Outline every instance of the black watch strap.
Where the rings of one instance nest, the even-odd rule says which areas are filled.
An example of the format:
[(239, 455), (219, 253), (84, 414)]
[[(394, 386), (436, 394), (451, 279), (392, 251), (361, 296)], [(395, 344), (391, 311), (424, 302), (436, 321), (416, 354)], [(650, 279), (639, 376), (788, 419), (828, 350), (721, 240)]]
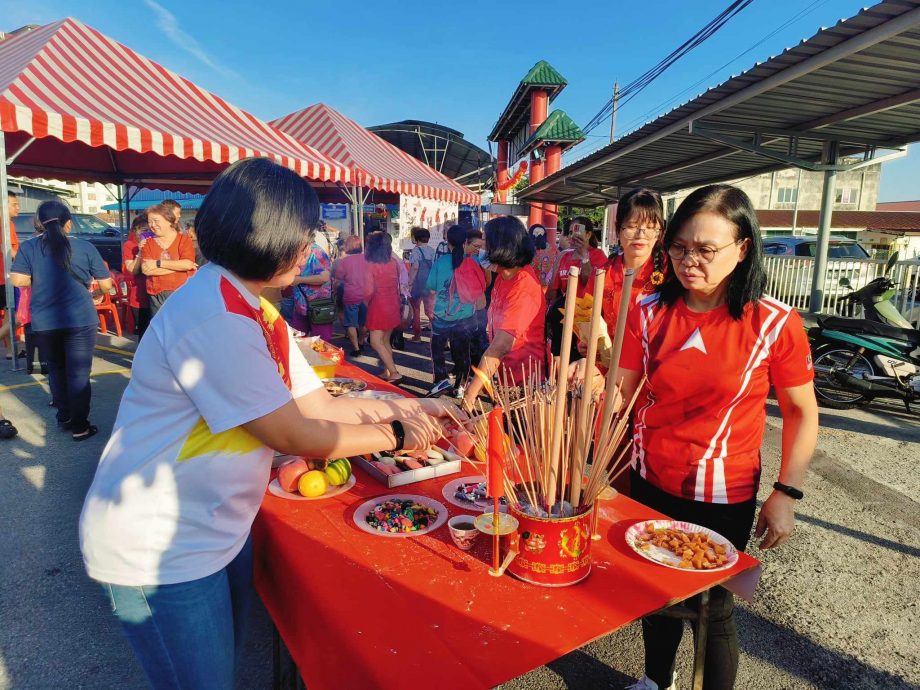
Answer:
[(773, 485), (774, 489), (787, 495), (796, 500), (800, 500), (804, 497), (804, 493), (800, 490), (790, 486), (781, 483), (777, 481)]
[(405, 430), (401, 421), (395, 420), (390, 422), (391, 427), (396, 440), (396, 445), (393, 451), (399, 451), (403, 449), (405, 441)]

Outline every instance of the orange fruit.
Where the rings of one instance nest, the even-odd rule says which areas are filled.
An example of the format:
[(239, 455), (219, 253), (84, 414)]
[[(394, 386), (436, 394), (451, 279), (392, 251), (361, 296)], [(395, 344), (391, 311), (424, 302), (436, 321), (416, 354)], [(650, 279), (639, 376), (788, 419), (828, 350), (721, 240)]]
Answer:
[(298, 483), (298, 490), (301, 495), (305, 497), (317, 497), (322, 495), (326, 492), (328, 485), (325, 473), (319, 470), (312, 470), (302, 475)]

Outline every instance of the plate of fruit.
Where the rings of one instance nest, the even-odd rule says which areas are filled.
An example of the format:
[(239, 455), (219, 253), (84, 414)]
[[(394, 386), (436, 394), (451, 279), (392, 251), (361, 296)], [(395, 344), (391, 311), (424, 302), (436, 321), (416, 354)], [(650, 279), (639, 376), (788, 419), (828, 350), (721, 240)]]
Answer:
[(359, 506), (355, 512), (353, 519), (358, 528), (373, 535), (391, 537), (407, 537), (425, 534), (439, 528), (446, 522), (448, 517), (447, 508), (439, 502), (423, 496), (407, 494), (394, 494), (368, 500)]
[(334, 460), (306, 460), (302, 458), (297, 458), (286, 463), (279, 468), (277, 477), (269, 483), (268, 489), (273, 495), (292, 500), (319, 500), (333, 497), (350, 490), (356, 483), (350, 463), (345, 457)]

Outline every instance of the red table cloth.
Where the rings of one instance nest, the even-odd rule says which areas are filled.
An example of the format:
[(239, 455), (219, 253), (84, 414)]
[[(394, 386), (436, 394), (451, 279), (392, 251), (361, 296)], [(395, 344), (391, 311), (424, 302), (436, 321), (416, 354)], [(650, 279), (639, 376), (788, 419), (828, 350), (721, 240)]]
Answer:
[[(320, 501), (293, 501), (267, 494), (254, 527), (255, 579), (257, 590), (310, 690), (437, 686), (438, 690), (489, 688), (525, 673), (653, 612), (747, 572), (756, 577), (759, 562), (743, 553), (733, 569), (717, 572), (681, 572), (648, 562), (628, 548), (623, 534), (634, 522), (663, 516), (622, 495), (600, 504), (600, 540), (592, 544), (593, 571), (584, 582), (556, 590), (523, 583), (509, 576), (489, 577), (491, 539), (481, 535), (471, 552), (460, 551), (452, 542), (446, 525), (429, 534), (407, 538), (390, 538), (364, 533), (352, 522), (355, 509), (368, 498), (395, 493), (415, 494), (434, 498), (447, 506), (450, 516), (475, 513), (449, 504), (441, 495), (441, 487), (459, 474), (390, 489), (356, 468), (356, 485), (347, 493)], [(351, 365), (342, 364), (337, 375), (364, 378), (371, 388), (398, 390)]]

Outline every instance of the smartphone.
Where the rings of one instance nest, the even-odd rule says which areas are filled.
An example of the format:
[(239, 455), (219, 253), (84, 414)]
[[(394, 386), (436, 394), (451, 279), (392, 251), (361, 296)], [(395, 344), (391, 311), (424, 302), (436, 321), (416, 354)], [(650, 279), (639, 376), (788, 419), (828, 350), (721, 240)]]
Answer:
[(584, 240), (586, 229), (585, 225), (581, 223), (571, 223), (571, 236), (580, 238)]

